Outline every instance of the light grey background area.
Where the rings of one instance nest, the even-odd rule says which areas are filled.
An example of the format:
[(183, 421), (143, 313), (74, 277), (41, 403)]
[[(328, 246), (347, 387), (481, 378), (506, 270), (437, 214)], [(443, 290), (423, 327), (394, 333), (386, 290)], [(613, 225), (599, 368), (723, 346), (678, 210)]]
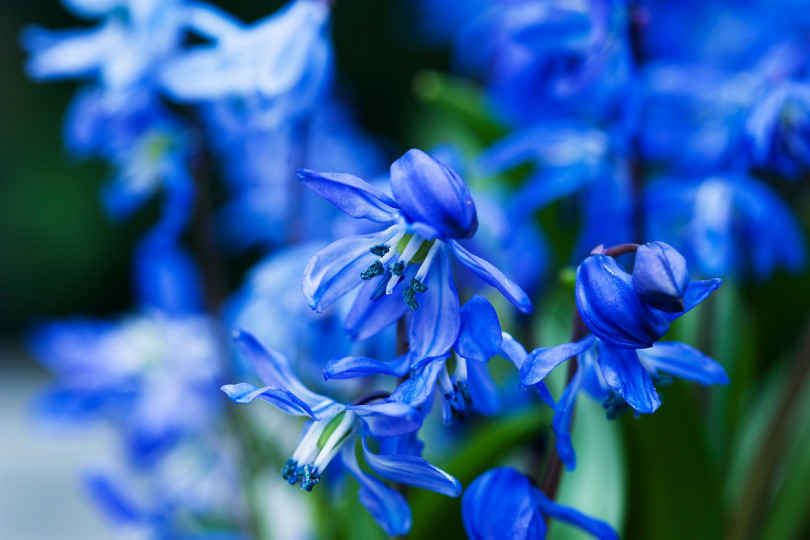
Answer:
[(111, 462), (113, 451), (113, 439), (97, 427), (84, 427), (77, 429), (56, 428), (36, 422), (32, 413), (32, 400), (47, 385), (51, 378), (46, 371), (28, 359), (20, 348), (8, 343), (0, 343), (0, 540), (107, 540), (115, 537), (114, 533), (89, 501), (83, 489), (80, 476), (81, 472), (94, 464)]

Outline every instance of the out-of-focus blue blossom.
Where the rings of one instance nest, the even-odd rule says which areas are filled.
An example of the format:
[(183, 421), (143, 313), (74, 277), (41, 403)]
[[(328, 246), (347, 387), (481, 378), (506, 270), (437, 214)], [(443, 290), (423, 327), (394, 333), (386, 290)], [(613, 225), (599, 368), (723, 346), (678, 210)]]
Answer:
[(219, 383), (222, 355), (215, 327), (210, 320), (199, 316), (171, 317), (159, 312), (153, 312), (116, 322), (80, 320), (42, 324), (30, 335), (30, 347), (34, 356), (57, 375), (58, 379), (39, 401), (40, 413), (62, 420), (108, 419), (115, 424), (124, 440), (127, 453), (135, 465), (153, 463), (180, 441), (207, 429), (220, 408), (213, 395)]
[[(265, 386), (260, 388), (248, 383), (222, 386), (222, 390), (236, 403), (249, 403), (256, 399), (267, 401), (288, 414), (307, 416), (312, 419), (297, 448), (282, 469), (282, 477), (292, 485), (300, 483), (302, 489), (309, 491), (320, 482), (321, 475), (332, 459), (339, 456), (343, 464), (362, 486), (358, 496), (377, 522), (391, 535), (408, 533), (411, 524), (410, 511), (404, 498), (400, 494), (360, 468), (355, 455), (356, 438), (360, 439), (366, 464), (373, 472), (391, 481), (432, 490), (453, 497), (460, 495), (461, 487), (457, 480), (419, 457), (408, 453), (385, 453), (393, 446), (383, 441), (412, 433), (421, 426), (421, 418), (418, 412), (402, 402), (364, 403), (345, 405), (308, 390), (291, 371), (286, 359), (278, 353), (266, 349), (250, 335), (244, 332), (236, 332), (235, 339), (239, 348), (251, 362)], [(382, 440), (380, 455), (372, 452), (369, 447), (369, 438)]]
[(487, 283), (495, 287), (522, 312), (531, 312), (531, 302), (525, 293), (491, 264), (469, 252), (458, 243), (458, 239), (472, 237), (477, 227), (477, 217), (474, 203), (464, 182), (454, 171), (419, 150), (412, 149), (391, 165), (392, 198), (355, 176), (339, 173), (298, 172), (302, 182), (352, 217), (378, 223), (387, 228), (380, 232), (340, 239), (315, 255), (310, 261), (304, 274), (303, 289), (311, 308), (320, 311), (365, 281), (346, 320), (346, 328), (354, 339), (362, 341), (401, 318), (409, 308), (413, 311), (409, 328), (409, 341), (422, 357), (435, 357), (445, 354), (456, 340), (459, 327), (459, 301), (449, 264), (448, 249), (465, 266)]
[(600, 0), (578, 3), (560, 1), (548, 2), (522, 1), (505, 3), (493, 2), (461, 32), (456, 49), (458, 60), (464, 70), (481, 73), (500, 112), (513, 122), (523, 125), (544, 119), (552, 111), (558, 114), (564, 109), (590, 119), (610, 117), (618, 104), (617, 98), (626, 84), (630, 66), (630, 60), (622, 9), (616, 3)]
[(663, 178), (650, 184), (645, 190), (645, 212), (648, 237), (662, 239), (683, 253), (690, 265), (694, 265), (701, 275), (722, 275), (752, 276), (764, 280), (780, 267), (790, 271), (797, 271), (805, 266), (807, 257), (805, 241), (800, 227), (788, 206), (779, 197), (763, 184), (751, 177), (734, 174), (712, 176), (703, 180)]
[[(332, 66), (332, 53), (328, 37), (329, 3), (318, 0), (296, 0), (269, 17), (250, 26), (234, 23), (229, 18), (217, 26), (218, 35), (211, 35), (214, 44), (193, 48), (176, 57), (163, 68), (160, 76), (164, 91), (180, 102), (212, 102), (224, 99), (239, 99), (256, 112), (261, 111), (261, 121), (272, 128), (314, 109), (315, 103), (329, 83)], [(212, 11), (210, 18), (219, 16)]]
[[(579, 357), (578, 370), (556, 405), (553, 426), (556, 435), (559, 456), (570, 470), (575, 467), (575, 458), (570, 439), (570, 425), (574, 402), (579, 391), (584, 388), (597, 399), (603, 400), (610, 416), (616, 415), (629, 405), (638, 413), (652, 414), (661, 404), (655, 385), (669, 382), (664, 373), (706, 384), (726, 384), (728, 380), (723, 368), (698, 351), (684, 344), (658, 341), (668, 331), (670, 322), (687, 312), (704, 300), (721, 284), (719, 279), (689, 282), (683, 294), (683, 310), (672, 313), (660, 311), (641, 299), (635, 289), (632, 277), (620, 267), (614, 258), (601, 254), (588, 256), (577, 270), (576, 291), (577, 308), (584, 324), (594, 333), (577, 342), (533, 350), (520, 368), (522, 382), (527, 385), (540, 382), (556, 367), (572, 357)], [(651, 266), (645, 272), (666, 274), (668, 269), (663, 266)], [(651, 281), (665, 281), (665, 275)], [(647, 265), (642, 255), (641, 265)]]
[(619, 536), (607, 523), (589, 517), (571, 508), (555, 503), (543, 494), (526, 476), (509, 467), (501, 467), (488, 471), (476, 479), (465, 491), (462, 501), (462, 513), (465, 529), (471, 540), (493, 540), (507, 538), (518, 540), (540, 540), (546, 537), (547, 528), (546, 519), (557, 519), (568, 523), (587, 532), (600, 540), (618, 540)]
[(373, 176), (384, 170), (385, 163), (375, 142), (357, 126), (347, 107), (336, 101), (320, 104), (303, 124), (269, 127), (261, 119), (261, 114), (234, 100), (223, 100), (203, 106), (206, 125), (224, 169), (225, 176), (233, 197), (216, 217), (217, 228), (223, 239), (223, 245), (229, 250), (239, 250), (256, 245), (265, 246), (277, 245), (293, 235), (301, 239), (324, 238), (328, 232), (321, 224), (334, 219), (334, 209), (323, 201), (300, 196), (295, 170), (305, 165), (318, 170), (352, 170), (365, 177)]

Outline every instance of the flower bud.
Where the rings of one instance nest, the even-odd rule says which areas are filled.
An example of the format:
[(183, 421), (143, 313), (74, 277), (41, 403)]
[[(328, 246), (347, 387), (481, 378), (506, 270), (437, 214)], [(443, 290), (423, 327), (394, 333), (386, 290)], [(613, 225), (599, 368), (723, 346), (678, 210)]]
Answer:
[(641, 300), (659, 310), (670, 313), (677, 313), (684, 310), (684, 295), (689, 282), (689, 274), (684, 257), (676, 250), (668, 244), (661, 242), (652, 242), (639, 247), (636, 253), (632, 277), (633, 287)]

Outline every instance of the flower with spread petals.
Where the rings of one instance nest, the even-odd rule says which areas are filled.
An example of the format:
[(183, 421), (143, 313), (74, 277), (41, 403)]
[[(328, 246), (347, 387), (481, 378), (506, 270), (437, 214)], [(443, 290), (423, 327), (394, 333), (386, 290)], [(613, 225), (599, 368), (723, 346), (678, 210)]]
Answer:
[[(556, 405), (553, 426), (556, 435), (559, 456), (570, 470), (575, 467), (575, 457), (569, 434), (573, 405), (580, 390), (585, 389), (597, 399), (602, 400), (611, 418), (630, 406), (637, 413), (651, 414), (662, 404), (655, 385), (663, 386), (671, 382), (671, 375), (705, 384), (728, 384), (728, 378), (720, 365), (690, 346), (680, 343), (659, 341), (669, 329), (670, 323), (706, 299), (722, 282), (718, 279), (689, 282), (679, 300), (683, 308), (675, 313), (658, 310), (641, 298), (634, 286), (634, 279), (611, 257), (598, 253), (587, 257), (577, 270), (576, 293), (577, 309), (585, 325), (592, 333), (579, 341), (548, 348), (537, 348), (529, 354), (521, 366), (521, 380), (526, 386), (541, 382), (554, 368), (571, 358), (579, 356), (578, 369)], [(672, 268), (657, 261), (652, 266), (643, 258), (638, 262), (646, 275), (646, 283), (662, 283), (669, 287)]]
[[(460, 495), (462, 488), (456, 479), (413, 454), (414, 444), (404, 451), (400, 442), (421, 427), (421, 415), (405, 403), (397, 402), (343, 404), (308, 390), (292, 372), (285, 357), (264, 347), (249, 333), (238, 331), (233, 335), (238, 348), (251, 362), (265, 386), (259, 387), (246, 383), (222, 386), (222, 390), (236, 403), (249, 403), (257, 399), (265, 400), (286, 413), (312, 419), (297, 448), (282, 468), (282, 477), (292, 485), (299, 484), (303, 490), (310, 491), (320, 482), (322, 474), (330, 462), (337, 456), (362, 487), (357, 496), (388, 535), (407, 534), (411, 523), (410, 510), (403, 496), (360, 468), (355, 453), (356, 439), (360, 440), (364, 458), (369, 468), (378, 475), (391, 481), (427, 489), (453, 497)], [(369, 446), (375, 440), (380, 441), (381, 454), (374, 453)]]
[(462, 501), (462, 513), (465, 529), (471, 540), (495, 540), (507, 538), (514, 540), (540, 540), (546, 537), (547, 529), (546, 519), (552, 518), (564, 521), (589, 533), (600, 540), (618, 540), (618, 534), (606, 523), (587, 516), (572, 508), (561, 505), (549, 499), (524, 475), (511, 467), (499, 467), (486, 472), (475, 480), (465, 491)]
[(303, 290), (311, 308), (321, 311), (343, 295), (363, 284), (345, 323), (346, 328), (353, 339), (361, 340), (369, 337), (412, 310), (408, 339), (419, 358), (436, 357), (446, 353), (456, 340), (460, 322), (460, 305), (450, 268), (448, 250), (466, 267), (486, 282), (495, 287), (521, 311), (528, 314), (532, 308), (528, 295), (491, 264), (467, 251), (457, 240), (473, 236), (477, 227), (476, 209), (466, 184), (454, 171), (420, 150), (412, 149), (391, 165), (392, 198), (360, 179), (348, 174), (299, 171), (299, 177), (303, 183), (352, 217), (378, 223), (385, 228), (380, 232), (340, 239), (312, 257), (304, 273)]

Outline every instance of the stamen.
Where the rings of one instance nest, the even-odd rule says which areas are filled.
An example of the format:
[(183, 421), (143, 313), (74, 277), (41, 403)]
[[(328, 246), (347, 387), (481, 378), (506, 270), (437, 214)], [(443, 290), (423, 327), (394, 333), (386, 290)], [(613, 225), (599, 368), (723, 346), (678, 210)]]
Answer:
[(330, 436), (314, 463), (315, 471), (323, 471), (341, 448), (344, 442), (348, 440), (354, 432), (356, 415), (350, 411), (347, 411), (340, 424)]
[(415, 298), (416, 291), (410, 286), (409, 286), (405, 288), (404, 287), (403, 292), (404, 300), (407, 306), (414, 312), (418, 308), (418, 304)]
[(402, 276), (404, 272), (405, 267), (405, 263), (401, 261), (391, 264), (389, 270), (390, 268), (391, 273), (396, 276)]
[(399, 242), (405, 235), (406, 231), (403, 229), (386, 242), (386, 244), (391, 246), (395, 249), (390, 249), (379, 261), (384, 265), (393, 258), (397, 251), (396, 247)]
[(370, 248), (370, 252), (376, 256), (382, 257), (388, 253), (390, 249), (388, 245), (382, 244), (378, 244)]
[(303, 438), (296, 449), (291, 459), (298, 463), (308, 463), (312, 461), (317, 454), (318, 448), (317, 443), (328, 423), (326, 420), (315, 421)]
[(301, 481), (301, 489), (311, 493), (313, 487), (319, 483), (319, 476), (317, 472), (312, 465), (306, 464), (308, 465), (304, 465), (303, 470)]
[(422, 293), (427, 291), (428, 287), (422, 283), (419, 279), (413, 278), (409, 284), (409, 285), (415, 292)]
[(281, 471), (283, 480), (287, 480), (289, 484), (293, 485), (299, 481), (299, 475), (296, 471), (298, 467), (298, 462), (291, 458), (288, 458), (287, 461)]
[(426, 276), (440, 245), (440, 241), (436, 240), (431, 246), (424, 260), (419, 269), (415, 278), (421, 282), (423, 281)]
[(364, 280), (369, 280), (377, 276), (382, 275), (385, 273), (382, 263), (379, 261), (375, 261), (366, 269), (361, 272), (361, 278)]

